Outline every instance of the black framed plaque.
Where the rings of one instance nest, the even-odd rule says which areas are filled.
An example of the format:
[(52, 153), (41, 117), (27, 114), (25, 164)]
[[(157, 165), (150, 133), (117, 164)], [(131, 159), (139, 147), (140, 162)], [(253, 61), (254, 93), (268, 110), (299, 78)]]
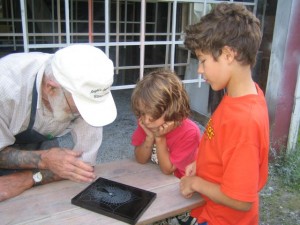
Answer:
[(92, 211), (110, 217), (117, 219), (130, 224), (136, 224), (136, 223), (140, 217), (150, 205), (156, 197), (156, 193), (134, 187), (100, 177), (72, 199), (71, 202), (73, 204)]

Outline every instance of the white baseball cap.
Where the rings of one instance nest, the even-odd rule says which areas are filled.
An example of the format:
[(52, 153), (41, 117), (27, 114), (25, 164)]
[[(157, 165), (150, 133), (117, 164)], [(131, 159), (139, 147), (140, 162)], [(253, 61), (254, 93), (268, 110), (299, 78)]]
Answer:
[(113, 83), (114, 69), (113, 62), (98, 48), (85, 44), (75, 44), (57, 51), (54, 55), (52, 62), (52, 68), (54, 76), (61, 86), (71, 93), (76, 106), (84, 120), (89, 124), (93, 126), (104, 126), (114, 121), (117, 115), (115, 103), (111, 94), (110, 89)]

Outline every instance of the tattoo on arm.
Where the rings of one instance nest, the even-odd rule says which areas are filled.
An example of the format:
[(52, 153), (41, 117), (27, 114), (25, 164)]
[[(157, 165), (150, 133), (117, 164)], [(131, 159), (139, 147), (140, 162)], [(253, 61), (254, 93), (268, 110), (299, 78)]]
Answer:
[(47, 170), (41, 170), (42, 176), (43, 176), (43, 180), (42, 183), (45, 184), (60, 180), (62, 180), (62, 178), (52, 172), (53, 171)]
[(34, 168), (38, 168), (38, 165), (41, 160), (41, 155), (34, 151), (21, 150), (11, 147), (7, 147), (1, 151), (0, 152), (0, 168), (13, 169), (21, 169)]

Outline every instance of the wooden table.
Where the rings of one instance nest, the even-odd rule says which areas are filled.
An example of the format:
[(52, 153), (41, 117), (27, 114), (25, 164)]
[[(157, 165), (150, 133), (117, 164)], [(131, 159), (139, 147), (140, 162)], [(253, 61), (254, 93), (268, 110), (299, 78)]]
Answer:
[[(124, 222), (96, 213), (71, 204), (71, 199), (89, 185), (85, 183), (78, 183), (66, 180), (32, 188), (18, 196), (0, 203), (0, 224), (51, 224), (59, 225), (70, 224), (74, 225), (79, 224), (125, 224)], [(164, 175), (156, 164), (149, 163), (144, 165), (136, 163), (134, 159), (127, 159), (120, 161), (115, 161), (98, 165), (94, 168), (98, 177), (102, 177), (147, 190), (157, 193), (157, 196), (155, 200), (139, 219), (138, 224), (148, 224), (166, 218), (177, 215), (202, 204), (203, 202), (202, 198), (196, 194), (190, 199), (186, 199), (182, 197), (179, 191), (179, 179), (172, 175)]]

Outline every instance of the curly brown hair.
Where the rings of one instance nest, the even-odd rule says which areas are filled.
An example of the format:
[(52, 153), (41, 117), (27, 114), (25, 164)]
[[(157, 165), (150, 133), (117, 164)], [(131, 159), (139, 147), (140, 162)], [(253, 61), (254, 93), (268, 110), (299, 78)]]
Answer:
[(131, 99), (131, 106), (134, 113), (138, 118), (142, 115), (149, 114), (155, 121), (159, 118), (164, 115), (164, 121), (175, 121), (180, 122), (186, 118), (190, 115), (190, 108), (188, 95), (180, 78), (173, 72), (169, 70), (163, 69), (159, 69), (149, 73), (143, 77), (143, 79), (138, 82), (132, 94)]
[(185, 41), (184, 43), (186, 47), (192, 51), (199, 50), (204, 53), (212, 54), (213, 57), (216, 61), (221, 54), (223, 46), (228, 46), (236, 52), (236, 60), (240, 62), (243, 65), (249, 65), (252, 67), (255, 65), (257, 52), (261, 43), (262, 36), (260, 28), (260, 22), (253, 13), (248, 10), (244, 5), (232, 3), (219, 3), (208, 14), (201, 18), (199, 23), (187, 27)]

